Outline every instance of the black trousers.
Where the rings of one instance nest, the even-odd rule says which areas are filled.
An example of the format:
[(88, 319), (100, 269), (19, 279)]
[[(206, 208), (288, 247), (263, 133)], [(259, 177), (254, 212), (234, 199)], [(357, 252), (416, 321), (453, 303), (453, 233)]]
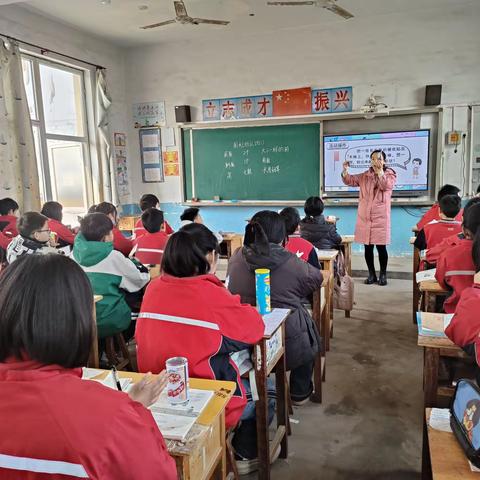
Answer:
[(303, 400), (311, 395), (313, 391), (313, 386), (312, 377), (314, 366), (314, 361), (303, 365), (291, 370), (290, 375), (290, 393), (291, 399), (295, 401), (299, 401)]
[[(388, 259), (388, 254), (387, 250), (386, 245), (376, 245), (377, 250), (379, 258), (380, 268), (380, 273), (386, 273), (387, 269)], [(365, 254), (365, 258), (369, 272), (370, 274), (375, 274), (374, 255), (374, 245), (368, 245), (364, 244)]]

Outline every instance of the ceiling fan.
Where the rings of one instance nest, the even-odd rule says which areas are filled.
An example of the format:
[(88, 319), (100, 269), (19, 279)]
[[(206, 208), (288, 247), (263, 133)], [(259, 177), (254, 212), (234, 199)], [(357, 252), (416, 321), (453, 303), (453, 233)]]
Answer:
[(187, 13), (183, 0), (174, 0), (174, 6), (176, 14), (175, 20), (173, 19), (153, 24), (141, 27), (141, 29), (151, 29), (164, 26), (169, 24), (176, 23), (196, 25), (201, 24), (227, 25), (231, 22), (228, 21), (216, 20), (190, 17)]
[(352, 18), (355, 16), (349, 12), (336, 4), (336, 0), (311, 0), (309, 1), (267, 1), (267, 5), (272, 6), (314, 6), (321, 7), (334, 13), (346, 19)]

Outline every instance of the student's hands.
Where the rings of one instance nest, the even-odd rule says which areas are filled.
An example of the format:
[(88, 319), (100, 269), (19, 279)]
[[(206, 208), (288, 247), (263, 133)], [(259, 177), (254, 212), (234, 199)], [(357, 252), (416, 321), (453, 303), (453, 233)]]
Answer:
[(157, 377), (153, 377), (150, 372), (143, 377), (139, 382), (133, 384), (128, 393), (132, 400), (136, 401), (142, 404), (147, 408), (157, 401), (160, 394), (165, 387), (167, 382), (167, 377), (165, 369)]

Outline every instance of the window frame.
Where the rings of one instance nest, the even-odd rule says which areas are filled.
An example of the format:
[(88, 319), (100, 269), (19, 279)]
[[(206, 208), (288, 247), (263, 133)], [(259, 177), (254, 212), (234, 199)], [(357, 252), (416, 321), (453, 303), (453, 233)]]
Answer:
[[(92, 178), (92, 157), (95, 153), (92, 140), (95, 136), (95, 131), (93, 125), (94, 118), (93, 111), (93, 98), (91, 85), (92, 79), (92, 72), (79, 66), (72, 66), (64, 63), (29, 51), (21, 50), (21, 58), (30, 62), (32, 68), (33, 92), (37, 119), (30, 118), (32, 128), (38, 128), (39, 134), (40, 152), (35, 153), (40, 155), (38, 160), (42, 168), (42, 172), (39, 172), (39, 181), (43, 184), (39, 189), (44, 192), (44, 201), (57, 200), (56, 186), (52, 181), (55, 175), (54, 169), (48, 151), (48, 140), (69, 141), (81, 144), (83, 163), (83, 193), (85, 201), (85, 212), (94, 201), (94, 188)], [(40, 64), (81, 76), (80, 103), (82, 107), (82, 136), (47, 133), (43, 106), (42, 87), (40, 73)]]

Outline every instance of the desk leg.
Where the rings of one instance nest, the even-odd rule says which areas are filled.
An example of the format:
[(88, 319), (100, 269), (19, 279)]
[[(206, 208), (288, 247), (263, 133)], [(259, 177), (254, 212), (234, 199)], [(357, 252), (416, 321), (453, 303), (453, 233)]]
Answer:
[(261, 340), (260, 344), (255, 345), (256, 352), (256, 356), (254, 364), (255, 368), (256, 383), (259, 399), (256, 403), (256, 417), (257, 439), (259, 467), (258, 474), (258, 478), (262, 480), (270, 480), (270, 455), (268, 423), (268, 406), (267, 389), (266, 366), (266, 355), (265, 342)]
[(415, 246), (413, 249), (413, 291), (413, 303), (412, 307), (413, 313), (413, 323), (416, 324), (416, 314), (418, 310), (420, 294), (417, 282), (416, 281), (416, 274), (419, 270), (420, 260), (420, 252)]
[(423, 419), (423, 433), (422, 456), (422, 465), (421, 480), (432, 480), (432, 472), (430, 452), (429, 448), (428, 431), (428, 426), (426, 421), (425, 412), (424, 408)]
[(351, 263), (352, 255), (352, 244), (353, 243), (349, 242), (345, 245), (345, 260), (347, 271), (350, 276), (352, 276), (352, 267)]
[[(333, 307), (333, 297), (334, 277), (334, 263), (333, 261), (329, 261), (328, 269), (330, 272), (331, 277), (330, 278), (331, 282), (330, 299), (330, 318), (333, 319), (334, 308)], [(331, 335), (329, 336), (333, 337), (333, 328), (332, 326)]]
[(424, 386), (423, 384), (424, 392), (424, 408), (429, 407), (436, 407), (437, 403), (438, 375), (439, 370), (440, 352), (439, 348), (432, 348), (424, 347)]
[(287, 431), (289, 419), (287, 409), (288, 399), (287, 399), (286, 376), (285, 354), (283, 354), (281, 359), (278, 362), (275, 369), (276, 381), (276, 398), (277, 396), (276, 405), (277, 429), (281, 428), (282, 426), (286, 429), (281, 442), (281, 447), (280, 458), (288, 458), (288, 438)]

